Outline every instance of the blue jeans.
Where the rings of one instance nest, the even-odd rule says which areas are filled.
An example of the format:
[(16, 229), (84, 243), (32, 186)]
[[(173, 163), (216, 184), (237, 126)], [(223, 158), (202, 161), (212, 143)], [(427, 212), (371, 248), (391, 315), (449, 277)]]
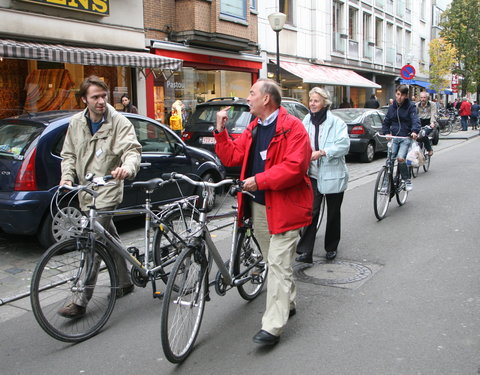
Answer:
[(400, 158), (404, 161), (398, 161), (398, 165), (402, 179), (406, 180), (410, 178), (408, 168), (406, 163), (406, 159), (409, 148), (411, 144), (412, 140), (411, 138), (394, 138), (392, 141), (392, 152), (391, 159)]
[(462, 130), (467, 131), (468, 129), (468, 122), (469, 116), (461, 116), (461, 118)]

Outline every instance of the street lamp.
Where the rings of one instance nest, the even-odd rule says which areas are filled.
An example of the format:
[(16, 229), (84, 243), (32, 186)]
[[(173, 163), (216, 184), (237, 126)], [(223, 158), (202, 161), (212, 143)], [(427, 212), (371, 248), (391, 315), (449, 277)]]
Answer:
[(268, 16), (268, 19), (271, 27), (276, 33), (276, 56), (277, 60), (276, 73), (276, 78), (278, 83), (280, 84), (280, 63), (279, 40), (279, 32), (283, 29), (286, 19), (286, 14), (278, 12), (277, 13), (273, 13)]

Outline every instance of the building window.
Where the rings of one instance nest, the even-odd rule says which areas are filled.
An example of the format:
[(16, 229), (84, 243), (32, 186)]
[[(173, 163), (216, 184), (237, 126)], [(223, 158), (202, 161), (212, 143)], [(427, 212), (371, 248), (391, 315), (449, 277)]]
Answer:
[(349, 10), (349, 39), (352, 40), (357, 40), (358, 28), (358, 11), (356, 8), (350, 7)]
[(383, 46), (383, 23), (382, 19), (378, 18), (376, 18), (375, 23), (375, 44), (377, 48), (382, 48)]
[(234, 19), (246, 20), (246, 0), (221, 0), (220, 7), (220, 12), (222, 16), (230, 17)]
[(257, 0), (250, 0), (250, 8), (251, 10), (255, 10), (256, 12), (257, 8)]
[(426, 18), (426, 2), (425, 0), (421, 0), (420, 17), (421, 20), (425, 20)]
[(279, 11), (287, 16), (286, 21), (287, 24), (295, 26), (294, 25), (294, 0), (279, 0)]
[(335, 51), (345, 53), (345, 39), (348, 37), (345, 35), (344, 18), (344, 4), (335, 0), (333, 3), (333, 9), (332, 13), (333, 17), (332, 21), (333, 31), (333, 50)]
[(425, 64), (426, 56), (426, 42), (425, 38), (420, 38), (420, 62), (421, 64)]
[(373, 57), (373, 51), (372, 28), (372, 17), (371, 15), (367, 13), (363, 13), (363, 45), (364, 57), (370, 59), (370, 61)]

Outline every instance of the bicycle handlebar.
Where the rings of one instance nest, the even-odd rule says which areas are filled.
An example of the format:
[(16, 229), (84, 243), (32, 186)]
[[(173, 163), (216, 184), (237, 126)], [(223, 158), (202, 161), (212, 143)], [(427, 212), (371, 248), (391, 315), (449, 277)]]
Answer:
[(391, 136), (383, 135), (381, 134), (377, 132), (376, 134), (375, 132), (375, 136), (381, 137), (384, 138), (390, 138), (394, 139), (393, 138), (401, 139), (412, 138), (409, 136), (397, 136), (389, 135)]

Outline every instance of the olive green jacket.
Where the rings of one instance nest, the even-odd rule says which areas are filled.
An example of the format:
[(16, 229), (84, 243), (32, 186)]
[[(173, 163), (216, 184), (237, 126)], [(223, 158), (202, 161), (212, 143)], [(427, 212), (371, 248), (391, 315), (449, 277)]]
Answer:
[[(137, 139), (133, 125), (126, 117), (116, 111), (111, 105), (107, 104), (107, 110), (104, 116), (104, 122), (96, 133), (92, 136), (86, 115), (87, 109), (73, 116), (70, 122), (61, 154), (63, 159), (61, 164), (62, 180), (68, 180), (82, 184), (86, 183), (85, 177), (86, 173), (92, 173), (97, 177), (108, 175), (117, 167), (121, 166), (129, 172), (129, 178), (134, 178), (138, 171), (141, 158), (141, 146)], [(99, 195), (97, 199), (97, 208), (102, 208), (116, 206), (123, 201), (123, 181), (114, 180), (115, 184), (98, 187)], [(91, 201), (91, 196), (84, 193), (79, 196), (81, 210), (86, 210)]]

